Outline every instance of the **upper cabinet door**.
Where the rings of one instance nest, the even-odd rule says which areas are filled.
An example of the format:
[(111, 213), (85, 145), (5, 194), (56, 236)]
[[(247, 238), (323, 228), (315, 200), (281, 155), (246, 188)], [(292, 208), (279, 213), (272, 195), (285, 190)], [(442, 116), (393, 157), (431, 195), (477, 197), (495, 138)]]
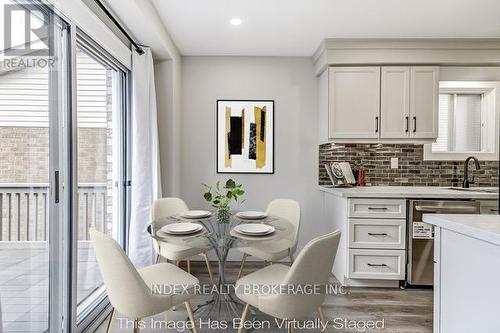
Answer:
[(436, 139), (438, 136), (438, 111), (439, 89), (439, 67), (417, 67), (411, 67), (410, 86), (410, 121), (411, 137), (422, 139)]
[(329, 67), (329, 139), (378, 139), (380, 130), (380, 67)]
[(318, 107), (318, 126), (319, 142), (320, 144), (328, 142), (329, 136), (329, 116), (328, 112), (329, 106), (329, 83), (328, 85), (329, 78), (328, 69), (320, 75), (318, 83), (318, 100), (319, 98)]
[(381, 138), (386, 139), (408, 138), (410, 130), (410, 114), (409, 110), (410, 102), (410, 67), (382, 67), (381, 72)]

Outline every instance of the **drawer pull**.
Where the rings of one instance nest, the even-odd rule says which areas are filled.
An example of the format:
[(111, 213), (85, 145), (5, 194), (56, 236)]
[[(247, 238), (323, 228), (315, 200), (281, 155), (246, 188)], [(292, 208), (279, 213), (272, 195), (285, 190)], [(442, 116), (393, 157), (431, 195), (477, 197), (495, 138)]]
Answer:
[(374, 264), (368, 263), (367, 265), (371, 267), (387, 267), (387, 265), (385, 264)]
[(389, 234), (385, 233), (374, 233), (368, 232), (368, 235), (373, 236), (386, 236)]
[(368, 207), (368, 210), (381, 210), (385, 211), (388, 210), (388, 207)]

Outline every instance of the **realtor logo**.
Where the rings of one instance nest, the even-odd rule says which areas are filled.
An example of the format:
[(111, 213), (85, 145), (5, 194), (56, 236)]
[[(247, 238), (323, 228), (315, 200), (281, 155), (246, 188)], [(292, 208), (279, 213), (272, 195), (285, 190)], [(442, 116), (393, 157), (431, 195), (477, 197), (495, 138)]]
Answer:
[(51, 15), (49, 11), (33, 7), (33, 5), (16, 3), (17, 4), (8, 4), (4, 5), (4, 53), (7, 56), (52, 56), (50, 44), (53, 40), (51, 35), (52, 29), (50, 29)]

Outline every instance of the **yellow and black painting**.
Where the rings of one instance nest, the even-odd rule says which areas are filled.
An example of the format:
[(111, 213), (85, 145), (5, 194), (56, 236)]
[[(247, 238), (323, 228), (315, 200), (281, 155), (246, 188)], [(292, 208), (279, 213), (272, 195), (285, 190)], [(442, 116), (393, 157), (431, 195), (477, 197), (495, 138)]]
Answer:
[(217, 172), (222, 173), (274, 173), (273, 144), (273, 123), (274, 101), (217, 100)]

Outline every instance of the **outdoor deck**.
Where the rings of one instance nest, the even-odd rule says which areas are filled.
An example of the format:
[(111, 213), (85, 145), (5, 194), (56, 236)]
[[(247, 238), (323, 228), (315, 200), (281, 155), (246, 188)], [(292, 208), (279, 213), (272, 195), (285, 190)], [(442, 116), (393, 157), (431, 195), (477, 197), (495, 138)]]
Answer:
[[(0, 332), (44, 332), (48, 326), (49, 265), (48, 258), (48, 253), (45, 242), (0, 242)], [(82, 242), (79, 247), (78, 262), (78, 302), (90, 295), (97, 285), (100, 285), (101, 279), (96, 260), (87, 242)]]

